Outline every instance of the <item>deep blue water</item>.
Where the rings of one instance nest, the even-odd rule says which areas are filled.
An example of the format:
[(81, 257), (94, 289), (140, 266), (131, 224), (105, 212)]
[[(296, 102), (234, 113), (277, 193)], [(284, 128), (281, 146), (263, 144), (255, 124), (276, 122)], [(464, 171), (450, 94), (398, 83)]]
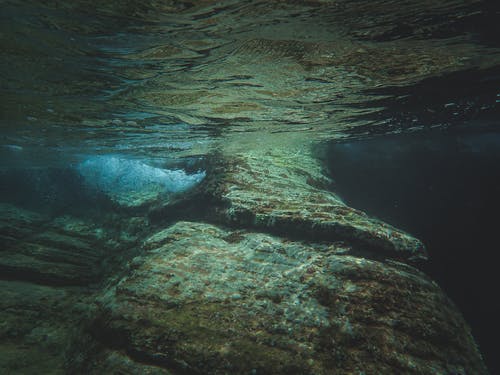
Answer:
[(388, 136), (332, 144), (327, 153), (327, 164), (335, 181), (335, 189), (348, 204), (365, 211), (409, 232), (422, 240), (427, 247), (431, 259), (422, 267), (445, 291), (458, 306), (469, 323), (492, 374), (500, 373), (497, 336), (499, 331), (500, 301), (497, 296), (500, 279), (498, 263), (500, 220), (500, 131), (460, 132), (427, 131), (422, 133)]

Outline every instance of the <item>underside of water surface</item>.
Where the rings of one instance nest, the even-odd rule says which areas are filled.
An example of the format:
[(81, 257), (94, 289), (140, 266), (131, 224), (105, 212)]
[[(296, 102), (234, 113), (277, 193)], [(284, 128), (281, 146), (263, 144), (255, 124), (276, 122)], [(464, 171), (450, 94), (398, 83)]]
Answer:
[(494, 374), (500, 371), (494, 332), (499, 329), (495, 263), (500, 149), (500, 6), (489, 0), (426, 0), (196, 1), (5, 0), (0, 15), (0, 127), (0, 373), (13, 374)]

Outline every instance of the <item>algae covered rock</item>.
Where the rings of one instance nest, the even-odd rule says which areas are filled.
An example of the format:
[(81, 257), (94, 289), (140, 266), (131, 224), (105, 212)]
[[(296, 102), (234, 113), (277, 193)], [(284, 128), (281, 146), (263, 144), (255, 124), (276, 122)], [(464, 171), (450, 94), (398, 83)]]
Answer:
[(66, 374), (66, 351), (75, 338), (75, 332), (81, 320), (92, 307), (87, 295), (82, 289), (74, 288), (64, 288), (40, 285), (19, 281), (13, 281), (0, 280), (0, 374)]
[[(132, 260), (130, 273), (104, 291), (97, 300), (99, 308), (89, 329), (93, 337), (109, 353), (116, 351), (127, 354), (119, 361), (123, 365), (132, 362), (161, 368), (173, 374), (189, 373), (200, 374), (283, 374), (287, 373), (308, 374), (397, 373), (415, 374), (486, 373), (482, 360), (463, 318), (437, 285), (413, 267), (394, 261), (381, 262), (352, 256), (350, 247), (341, 243), (311, 243), (287, 240), (264, 234), (228, 230), (204, 223), (180, 222), (146, 239), (143, 255)], [(97, 373), (109, 365), (109, 358), (90, 354), (93, 365), (85, 370)]]
[(51, 217), (8, 204), (0, 204), (0, 271), (4, 277), (50, 285), (87, 285), (101, 281), (103, 277), (118, 266), (121, 258), (134, 246), (142, 232), (148, 229), (147, 219), (139, 217), (117, 217), (110, 214), (101, 216), (99, 221), (91, 217), (80, 218), (70, 215), (63, 215), (56, 217)]
[[(220, 204), (215, 210), (220, 221), (233, 226), (254, 228), (284, 235), (310, 239), (316, 241), (335, 241), (342, 240), (358, 245), (362, 252), (370, 252), (374, 256), (410, 260), (426, 259), (427, 255), (424, 246), (421, 241), (409, 234), (347, 205), (331, 191), (331, 180), (326, 177), (318, 160), (313, 155), (312, 146), (303, 144), (298, 146), (291, 144), (287, 147), (257, 144), (249, 151), (239, 152), (226, 145), (230, 153), (225, 160), (232, 160), (227, 162), (208, 178), (207, 189)], [(280, 137), (275, 141), (283, 143), (287, 140)], [(239, 138), (228, 142), (238, 142)]]
[(3, 204), (0, 207), (0, 237), (2, 245), (0, 264), (0, 269), (3, 274), (22, 280), (34, 280), (44, 283), (52, 283), (70, 285), (78, 285), (87, 284), (97, 279), (101, 270), (101, 262), (105, 257), (108, 249), (103, 243), (103, 232), (95, 225), (70, 216), (63, 216), (53, 220), (33, 212), (9, 205)]

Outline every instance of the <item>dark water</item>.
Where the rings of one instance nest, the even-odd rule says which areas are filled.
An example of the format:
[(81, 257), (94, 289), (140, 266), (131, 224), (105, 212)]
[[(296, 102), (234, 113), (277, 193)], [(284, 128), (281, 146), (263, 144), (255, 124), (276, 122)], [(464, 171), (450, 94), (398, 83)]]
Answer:
[(328, 165), (335, 182), (335, 188), (348, 204), (366, 211), (417, 236), (426, 244), (430, 259), (424, 270), (433, 277), (459, 307), (470, 324), (492, 374), (500, 372), (497, 336), (499, 330), (500, 302), (497, 297), (500, 278), (498, 271), (499, 247), (498, 237), (500, 206), (500, 131), (460, 132), (427, 131), (422, 133), (380, 137), (342, 143), (333, 144), (328, 153)]

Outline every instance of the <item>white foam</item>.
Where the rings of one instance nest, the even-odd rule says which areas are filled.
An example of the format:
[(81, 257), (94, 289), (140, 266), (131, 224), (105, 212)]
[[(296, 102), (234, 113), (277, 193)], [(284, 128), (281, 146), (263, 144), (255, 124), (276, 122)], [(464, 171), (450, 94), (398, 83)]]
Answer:
[(141, 192), (153, 192), (175, 193), (184, 191), (189, 189), (200, 182), (206, 176), (204, 171), (188, 175), (185, 171), (179, 169), (175, 170), (163, 169), (151, 166), (137, 160), (133, 160), (114, 156), (96, 156), (88, 159), (79, 164), (77, 168), (87, 184), (109, 194), (123, 194)]

